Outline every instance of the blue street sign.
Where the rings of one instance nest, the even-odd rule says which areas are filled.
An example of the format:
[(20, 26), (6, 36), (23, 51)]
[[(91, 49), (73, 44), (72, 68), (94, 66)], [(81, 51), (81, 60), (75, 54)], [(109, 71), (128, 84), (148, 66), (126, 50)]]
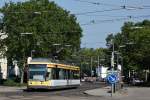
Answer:
[(109, 74), (107, 77), (108, 82), (112, 84), (116, 83), (118, 80), (118, 78), (116, 74), (112, 73), (113, 74)]

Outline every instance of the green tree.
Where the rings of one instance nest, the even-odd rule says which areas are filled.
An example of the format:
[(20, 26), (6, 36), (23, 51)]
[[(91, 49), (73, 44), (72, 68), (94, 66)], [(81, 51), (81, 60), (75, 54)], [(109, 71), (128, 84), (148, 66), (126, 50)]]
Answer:
[[(103, 48), (99, 48), (95, 49), (91, 48), (83, 48), (75, 54), (73, 56), (74, 61), (80, 62), (79, 65), (81, 68), (82, 74), (84, 73), (89, 76), (91, 75), (91, 67), (92, 65), (92, 70), (96, 71), (95, 70), (99, 63), (99, 65), (102, 65), (107, 66), (107, 64), (105, 60), (106, 58), (106, 54), (105, 54), (107, 50), (108, 49)], [(99, 62), (98, 60), (99, 58)]]
[[(117, 33), (114, 37), (114, 40), (116, 48), (120, 51), (123, 57), (124, 65), (124, 71), (128, 72), (128, 70), (132, 70), (141, 71), (145, 69), (149, 69), (150, 67), (149, 65), (150, 59), (149, 60), (150, 54), (150, 22), (149, 20), (145, 20), (142, 22), (135, 23), (131, 22), (127, 22), (123, 25), (121, 33)], [(124, 48), (119, 48), (122, 46)]]
[[(78, 48), (80, 48), (80, 39), (82, 35), (81, 33), (81, 29), (79, 25), (76, 21), (76, 19), (74, 15), (69, 14), (69, 12), (64, 10), (56, 5), (54, 2), (50, 2), (47, 0), (31, 0), (26, 2), (20, 3), (22, 2), (15, 3), (11, 2), (10, 4), (6, 4), (2, 9), (2, 12), (4, 16), (3, 20), (4, 24), (4, 30), (7, 34), (8, 36), (5, 40), (5, 44), (8, 49), (7, 51), (8, 59), (10, 55), (12, 57), (10, 58), (18, 59), (23, 58), (23, 56), (27, 57), (30, 56), (30, 51), (34, 49), (40, 52), (42, 52), (40, 56), (46, 57), (50, 55), (46, 54), (48, 52), (53, 53), (55, 48), (52, 46), (54, 43), (58, 43), (63, 45), (68, 44), (72, 45), (72, 49), (73, 47)], [(32, 33), (32, 35), (21, 35), (21, 33)], [(64, 52), (66, 52), (65, 49)]]
[[(61, 47), (57, 49), (59, 49), (63, 48), (59, 54), (58, 57), (60, 59), (64, 59), (68, 58), (71, 54), (71, 53), (74, 47), (75, 48), (79, 49), (82, 35), (81, 33), (82, 31), (80, 25), (76, 21), (76, 17), (69, 12), (56, 5), (54, 2), (50, 2), (47, 0), (29, 0), (31, 1), (12, 3), (14, 2), (12, 2), (5, 4), (5, 6), (1, 8), (1, 12), (2, 12), (4, 17), (2, 18), (3, 24), (3, 30), (7, 35), (8, 37), (0, 41), (7, 47), (6, 55), (11, 63), (12, 59), (18, 60), (21, 64), (21, 65), (26, 62), (27, 57), (31, 55), (30, 54), (32, 50), (36, 50), (34, 57), (52, 57), (56, 52), (56, 47), (53, 46), (54, 43), (58, 43), (61, 44)], [(71, 45), (70, 49), (64, 47), (64, 49), (62, 46), (67, 44)], [(31, 34), (22, 34), (21, 36), (21, 33), (33, 33)]]

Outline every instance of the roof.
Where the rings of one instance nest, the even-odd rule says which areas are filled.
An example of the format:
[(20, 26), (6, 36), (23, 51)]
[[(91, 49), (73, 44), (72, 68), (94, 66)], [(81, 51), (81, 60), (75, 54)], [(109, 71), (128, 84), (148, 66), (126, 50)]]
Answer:
[(78, 70), (80, 68), (77, 66), (75, 66), (71, 64), (61, 62), (57, 60), (53, 60), (49, 58), (34, 58), (27, 64), (47, 64), (49, 68), (50, 67), (55, 67), (55, 65), (59, 66), (60, 67), (66, 67), (76, 69)]
[(30, 61), (33, 62), (42, 62), (47, 63), (45, 62), (49, 63), (53, 61), (52, 60), (47, 58), (34, 58)]

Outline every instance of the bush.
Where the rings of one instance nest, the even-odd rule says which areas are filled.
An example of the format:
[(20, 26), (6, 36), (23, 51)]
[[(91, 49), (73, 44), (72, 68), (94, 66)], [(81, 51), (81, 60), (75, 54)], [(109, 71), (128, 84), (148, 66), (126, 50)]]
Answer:
[(3, 84), (5, 86), (24, 86), (24, 84), (19, 84), (21, 83), (15, 82), (15, 81), (11, 79), (8, 79), (4, 81)]
[(150, 87), (150, 82), (145, 82), (144, 85), (146, 87)]

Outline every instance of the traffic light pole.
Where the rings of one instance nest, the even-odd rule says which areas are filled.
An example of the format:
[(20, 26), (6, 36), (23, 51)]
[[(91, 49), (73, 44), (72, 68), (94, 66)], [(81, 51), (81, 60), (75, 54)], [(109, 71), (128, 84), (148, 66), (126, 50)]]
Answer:
[[(111, 61), (111, 72), (113, 75), (114, 69), (114, 41), (112, 41), (113, 51), (112, 50)], [(111, 84), (111, 98), (113, 95), (115, 84)]]

